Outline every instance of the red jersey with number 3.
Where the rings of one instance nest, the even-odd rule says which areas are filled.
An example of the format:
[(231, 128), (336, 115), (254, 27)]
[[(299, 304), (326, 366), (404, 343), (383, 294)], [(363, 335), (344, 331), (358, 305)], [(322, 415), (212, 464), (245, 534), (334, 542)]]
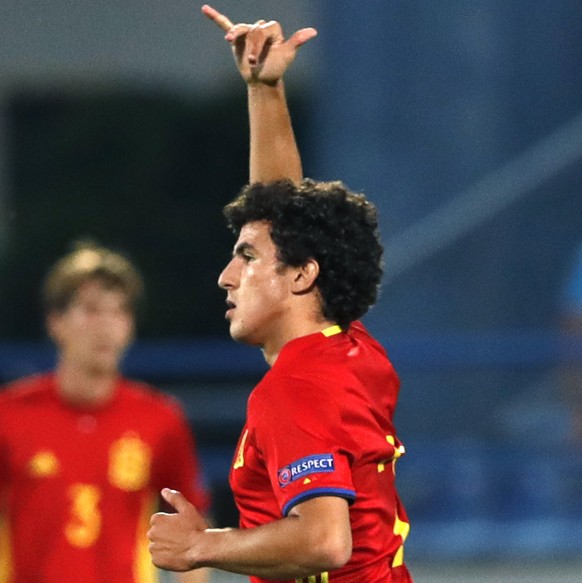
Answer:
[(201, 483), (194, 441), (183, 413), (174, 400), (143, 385), (121, 379), (111, 400), (99, 408), (78, 408), (63, 402), (57, 392), (54, 375), (48, 374), (19, 381), (0, 393), (0, 583), (59, 583), (76, 581), (86, 583), (134, 583), (157, 580), (149, 556), (146, 537), (150, 516), (158, 506), (160, 488), (169, 487), (179, 490), (204, 512), (208, 507), (208, 499)]
[[(412, 581), (403, 561), (403, 544), (409, 530), (408, 519), (395, 488), (395, 462), (405, 451), (396, 434), (392, 421), (399, 388), (398, 378), (381, 345), (374, 340), (360, 323), (354, 323), (346, 332), (335, 326), (322, 332), (295, 339), (284, 346), (273, 366), (253, 391), (248, 402), (247, 421), (239, 442), (230, 475), (231, 484), (240, 514), (242, 528), (251, 528), (283, 518), (297, 504), (317, 496), (339, 496), (349, 501), (353, 544), (352, 558), (341, 569), (296, 580), (307, 583), (405, 583)], [(251, 576), (252, 583), (261, 583), (263, 579)]]

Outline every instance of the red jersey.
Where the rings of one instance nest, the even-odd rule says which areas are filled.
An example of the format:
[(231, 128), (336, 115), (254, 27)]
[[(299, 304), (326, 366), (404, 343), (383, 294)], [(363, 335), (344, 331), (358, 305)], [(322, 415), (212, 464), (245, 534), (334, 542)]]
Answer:
[(202, 512), (208, 508), (208, 500), (201, 483), (193, 438), (181, 409), (174, 400), (141, 384), (121, 379), (111, 400), (99, 407), (81, 408), (66, 404), (58, 394), (54, 375), (48, 374), (19, 381), (0, 393), (0, 583), (62, 583), (66, 581), (82, 581), (86, 583), (132, 583), (156, 581), (156, 575), (149, 556), (146, 537), (150, 516), (157, 508), (161, 488), (169, 487), (182, 491)]
[[(251, 528), (283, 518), (295, 504), (317, 496), (339, 496), (349, 500), (353, 545), (353, 553), (348, 563), (340, 569), (296, 580), (323, 583), (387, 583), (412, 581), (403, 561), (403, 544), (409, 530), (408, 518), (395, 489), (394, 461), (404, 453), (404, 448), (397, 438), (392, 420), (399, 388), (398, 378), (381, 345), (374, 340), (360, 323), (354, 323), (346, 333), (336, 326), (322, 332), (295, 339), (284, 346), (273, 366), (249, 396), (246, 425), (241, 436), (230, 475), (231, 484), (240, 514), (242, 528)], [(263, 582), (260, 577), (250, 577), (253, 583)]]

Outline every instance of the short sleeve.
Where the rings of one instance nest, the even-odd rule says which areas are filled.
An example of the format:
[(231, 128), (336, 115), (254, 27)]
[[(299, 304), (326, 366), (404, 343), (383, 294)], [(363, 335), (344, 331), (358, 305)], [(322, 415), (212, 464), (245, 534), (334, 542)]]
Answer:
[(348, 434), (341, 418), (339, 405), (331, 389), (320, 379), (289, 376), (278, 380), (276, 390), (270, 393), (269, 399), (252, 405), (255, 409), (252, 414), (256, 421), (256, 442), (265, 460), (272, 488), (283, 516), (287, 515), (293, 506), (308, 499), (321, 496), (339, 496), (351, 501), (356, 497), (350, 467), (351, 460)]

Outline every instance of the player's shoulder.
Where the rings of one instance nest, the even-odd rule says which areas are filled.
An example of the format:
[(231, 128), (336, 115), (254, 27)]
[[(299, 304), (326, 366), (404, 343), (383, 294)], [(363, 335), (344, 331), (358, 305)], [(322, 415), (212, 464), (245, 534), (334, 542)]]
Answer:
[(49, 393), (53, 380), (53, 375), (50, 373), (40, 373), (21, 378), (10, 382), (4, 385), (0, 389), (0, 404), (4, 405), (24, 403), (37, 401)]
[(123, 400), (129, 404), (154, 410), (158, 413), (165, 412), (169, 414), (174, 414), (181, 411), (181, 406), (178, 400), (173, 396), (145, 382), (126, 378), (120, 379), (120, 386), (119, 390)]
[(352, 336), (361, 342), (365, 343), (381, 354), (381, 355), (386, 356), (386, 352), (384, 348), (380, 342), (370, 333), (361, 321), (353, 321), (347, 333)]
[(285, 409), (297, 402), (318, 404), (328, 399), (332, 392), (332, 388), (336, 388), (336, 372), (332, 366), (320, 359), (305, 358), (297, 362), (296, 366), (274, 367), (267, 373), (253, 391), (259, 401), (264, 401), (267, 405)]

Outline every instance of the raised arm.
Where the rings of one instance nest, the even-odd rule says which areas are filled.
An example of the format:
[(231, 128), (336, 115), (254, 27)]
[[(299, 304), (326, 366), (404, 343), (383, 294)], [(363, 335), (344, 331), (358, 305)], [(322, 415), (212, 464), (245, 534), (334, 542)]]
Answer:
[(250, 159), (249, 182), (267, 182), (287, 178), (299, 183), (303, 176), (301, 161), (294, 134), (287, 104), (283, 79), (283, 75), (295, 58), (299, 47), (318, 34), (314, 28), (303, 28), (285, 40), (280, 24), (273, 21), (268, 22), (261, 20), (254, 24), (233, 24), (227, 17), (205, 4), (202, 8), (203, 13), (224, 31), (226, 40), (230, 43), (239, 72), (247, 84), (250, 133)]

